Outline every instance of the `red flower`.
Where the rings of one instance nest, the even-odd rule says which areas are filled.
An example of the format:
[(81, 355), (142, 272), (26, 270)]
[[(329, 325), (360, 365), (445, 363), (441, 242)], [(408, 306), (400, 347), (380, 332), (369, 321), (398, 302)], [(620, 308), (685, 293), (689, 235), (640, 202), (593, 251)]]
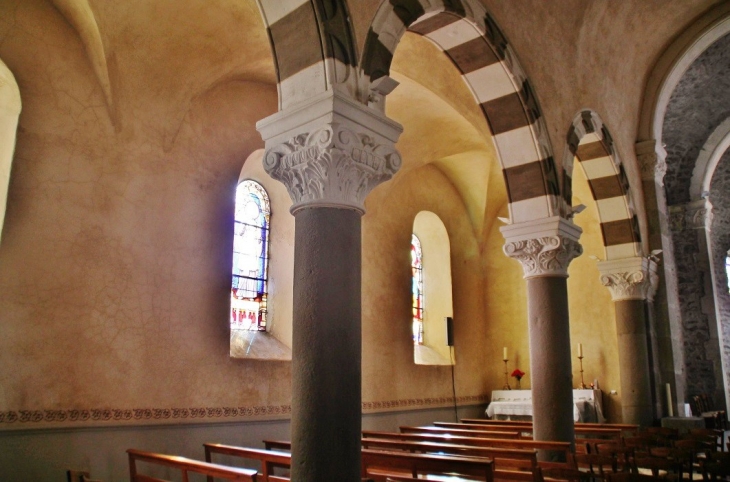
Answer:
[(516, 368), (511, 374), (512, 377), (514, 377), (519, 381), (525, 374), (526, 373), (520, 370), (521, 369)]

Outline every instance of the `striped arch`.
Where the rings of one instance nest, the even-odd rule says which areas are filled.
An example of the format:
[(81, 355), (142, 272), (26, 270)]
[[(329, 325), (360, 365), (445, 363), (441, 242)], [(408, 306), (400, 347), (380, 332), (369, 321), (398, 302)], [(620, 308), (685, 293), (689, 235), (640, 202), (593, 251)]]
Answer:
[(345, 0), (257, 0), (268, 34), (276, 67), (280, 111), (330, 89), (334, 84), (341, 84), (354, 98), (357, 82), (357, 55), (350, 19)]
[(641, 239), (638, 222), (631, 197), (628, 180), (621, 161), (614, 149), (612, 139), (607, 129), (597, 114), (589, 110), (584, 110), (575, 117), (568, 133), (563, 186), (564, 202), (570, 205), (572, 196), (572, 181), (573, 159), (577, 159), (588, 181), (594, 200), (596, 201), (607, 260), (642, 256)]
[(389, 0), (383, 2), (374, 19), (367, 37), (361, 65), (364, 77), (371, 82), (388, 74), (396, 46), (406, 30), (422, 35), (430, 40), (452, 60), (480, 106), (491, 130), (507, 187), (511, 222), (516, 223), (560, 215), (565, 216), (567, 209), (559, 195), (558, 177), (538, 102), (512, 48), (487, 11), (477, 0)]

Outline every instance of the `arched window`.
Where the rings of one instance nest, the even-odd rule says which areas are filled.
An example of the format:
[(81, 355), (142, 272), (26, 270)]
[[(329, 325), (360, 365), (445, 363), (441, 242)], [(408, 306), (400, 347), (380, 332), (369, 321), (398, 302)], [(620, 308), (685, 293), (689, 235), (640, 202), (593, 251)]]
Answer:
[(423, 345), (423, 277), (422, 254), (421, 244), (419, 238), (414, 234), (412, 234), (411, 250), (412, 284), (412, 303), (413, 323), (412, 327), (413, 333), (413, 340), (415, 345)]
[(730, 293), (730, 251), (729, 251), (727, 256), (726, 257), (726, 275), (728, 283), (728, 289)]
[(238, 186), (236, 192), (231, 295), (231, 320), (231, 330), (266, 331), (267, 296), (270, 208), (269, 197), (262, 185), (252, 180), (244, 180)]

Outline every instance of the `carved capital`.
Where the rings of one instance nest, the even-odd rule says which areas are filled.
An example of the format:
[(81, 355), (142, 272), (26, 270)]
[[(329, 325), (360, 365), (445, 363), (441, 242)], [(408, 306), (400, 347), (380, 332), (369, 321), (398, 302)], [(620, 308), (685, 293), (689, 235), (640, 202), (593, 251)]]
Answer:
[(339, 123), (331, 123), (309, 133), (303, 133), (267, 151), (264, 158), (264, 168), (271, 176), (285, 184), (293, 202), (292, 213), (301, 208), (310, 206), (349, 207), (364, 212), (364, 199), (371, 190), (379, 184), (391, 178), (401, 166), (401, 158), (393, 146), (380, 144), (372, 137), (366, 133), (358, 133)]
[(659, 281), (656, 263), (651, 258), (637, 257), (598, 262), (601, 283), (609, 289), (614, 301), (633, 300), (653, 300), (654, 294)]
[(655, 140), (648, 140), (650, 141), (637, 142), (635, 146), (636, 154), (641, 174), (642, 181), (654, 181), (663, 186), (663, 180), (667, 171), (666, 154), (663, 148), (657, 149), (657, 144)]
[(506, 255), (519, 261), (523, 267), (525, 279), (540, 277), (568, 277), (567, 269), (571, 261), (582, 253), (582, 248), (578, 241), (581, 230), (570, 221), (557, 217), (524, 223), (520, 223), (502, 227), (501, 230), (506, 239), (506, 243), (503, 249)]
[(257, 126), (266, 141), (266, 151), (263, 162), (265, 170), (274, 178), (285, 184), (293, 202), (292, 214), (304, 207), (334, 207), (352, 209), (365, 213), (364, 200), (368, 193), (379, 184), (391, 178), (401, 166), (401, 158), (394, 145), (402, 129), (399, 125), (372, 109), (344, 96), (335, 90), (324, 94), (291, 112), (283, 111), (260, 122)]
[(689, 229), (705, 229), (710, 230), (713, 218), (713, 207), (708, 198), (683, 204), (669, 206), (669, 223), (671, 231), (676, 232), (680, 232)]

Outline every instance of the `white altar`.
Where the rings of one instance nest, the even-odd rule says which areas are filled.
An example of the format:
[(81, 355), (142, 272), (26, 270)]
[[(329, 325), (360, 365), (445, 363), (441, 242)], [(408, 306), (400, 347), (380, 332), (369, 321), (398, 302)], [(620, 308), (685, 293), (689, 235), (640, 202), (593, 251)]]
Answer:
[[(491, 402), (486, 410), (486, 415), (490, 418), (500, 418), (509, 419), (513, 416), (532, 416), (532, 390), (493, 390)], [(603, 423), (607, 420), (603, 417), (602, 405), (602, 394), (601, 390), (583, 389), (574, 389), (573, 394), (573, 416), (575, 422), (594, 422)]]

